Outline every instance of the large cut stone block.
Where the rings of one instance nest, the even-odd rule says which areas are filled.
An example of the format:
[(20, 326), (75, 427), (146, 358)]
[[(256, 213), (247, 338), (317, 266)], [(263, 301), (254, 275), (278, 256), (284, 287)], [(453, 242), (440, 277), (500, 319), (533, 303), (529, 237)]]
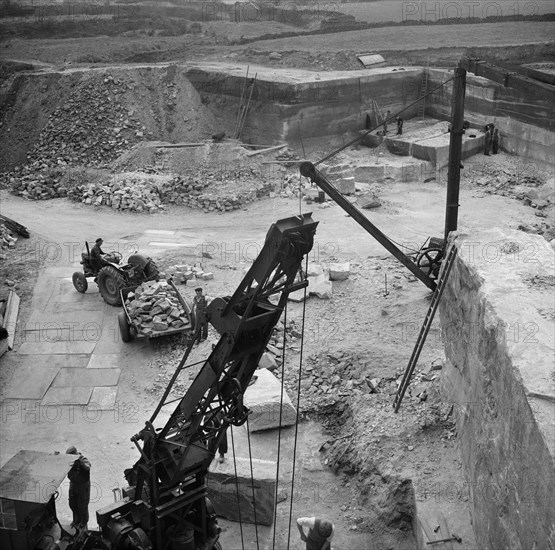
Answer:
[(345, 280), (349, 278), (350, 272), (350, 266), (349, 261), (345, 263), (337, 263), (331, 264), (330, 269), (330, 280), (335, 281)]
[(336, 188), (340, 193), (349, 195), (355, 193), (355, 177), (345, 177), (335, 181), (334, 184)]
[[(223, 464), (214, 460), (210, 468), (208, 479), (208, 496), (214, 506), (217, 515), (232, 521), (240, 521), (250, 523), (256, 522), (262, 525), (272, 525), (275, 506), (275, 487), (276, 463), (271, 461), (252, 459), (252, 480), (250, 462), (248, 458), (236, 458), (234, 462), (232, 457), (228, 457)], [(237, 469), (237, 478), (235, 474), (235, 464)]]
[(251, 432), (260, 431), (280, 427), (280, 410), (281, 408), (281, 426), (283, 427), (295, 424), (296, 418), (296, 410), (285, 390), (283, 393), (283, 406), (280, 408), (281, 393), (281, 383), (271, 372), (266, 369), (258, 369), (256, 372), (257, 379), (255, 383), (248, 387), (244, 396), (244, 403), (252, 412), (249, 418), (249, 427)]

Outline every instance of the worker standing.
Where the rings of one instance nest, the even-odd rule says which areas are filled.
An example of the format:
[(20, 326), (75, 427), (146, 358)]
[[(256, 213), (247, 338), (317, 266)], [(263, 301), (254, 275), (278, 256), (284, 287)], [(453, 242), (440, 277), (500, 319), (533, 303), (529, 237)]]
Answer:
[(402, 135), (403, 131), (403, 122), (404, 122), (402, 117), (396, 117), (397, 127), (397, 134), (395, 135)]
[(498, 154), (499, 150), (499, 131), (496, 127), (493, 132), (492, 139), (492, 153), (494, 154)]
[(383, 127), (383, 134), (384, 136), (387, 135), (387, 130), (388, 120), (390, 117), (391, 111), (388, 110), (384, 118)]
[[(303, 517), (297, 519), (297, 526), (301, 536), (301, 540), (306, 543), (306, 550), (331, 550), (331, 542), (334, 532), (334, 528), (333, 524), (325, 520), (314, 517)], [(305, 526), (308, 530), (308, 534), (305, 534), (304, 530)]]
[(69, 505), (73, 514), (73, 520), (71, 526), (79, 530), (87, 530), (89, 515), (88, 507), (90, 499), (90, 474), (91, 464), (89, 460), (76, 450), (76, 446), (71, 446), (66, 450), (66, 454), (79, 455), (79, 458), (74, 463), (68, 474), (70, 482), (69, 493)]
[(208, 333), (207, 310), (207, 306), (206, 297), (204, 296), (202, 286), (195, 289), (196, 294), (193, 300), (193, 305), (195, 317), (195, 328), (197, 336), (196, 344), (206, 340)]
[(485, 129), (485, 144), (484, 155), (489, 156), (490, 156), (490, 152), (492, 141), (492, 136), (491, 132), (490, 125), (487, 125)]

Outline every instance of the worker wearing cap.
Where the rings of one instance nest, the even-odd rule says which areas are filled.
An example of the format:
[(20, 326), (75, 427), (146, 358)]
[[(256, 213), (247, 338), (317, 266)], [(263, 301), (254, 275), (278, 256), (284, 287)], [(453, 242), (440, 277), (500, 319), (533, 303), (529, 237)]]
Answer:
[[(303, 517), (297, 519), (297, 526), (301, 536), (301, 540), (306, 543), (306, 550), (331, 550), (331, 541), (333, 537), (334, 529), (333, 524), (325, 520), (314, 517)], [(305, 535), (304, 528), (308, 528), (308, 534)]]
[(73, 520), (71, 526), (80, 530), (86, 530), (89, 517), (88, 507), (90, 499), (90, 474), (91, 464), (89, 460), (76, 450), (76, 446), (71, 446), (66, 450), (66, 454), (79, 455), (79, 458), (74, 462), (72, 467), (68, 474), (70, 482), (69, 493), (69, 505), (73, 514)]
[(207, 310), (207, 306), (206, 297), (204, 296), (202, 286), (195, 289), (196, 294), (193, 300), (193, 305), (195, 316), (195, 323), (196, 321), (195, 329), (197, 336), (196, 344), (206, 340), (208, 333)]
[(95, 244), (92, 248), (90, 252), (90, 258), (92, 266), (95, 271), (100, 270), (104, 265), (104, 261), (103, 259), (104, 253), (100, 246), (104, 243), (102, 238), (96, 238)]

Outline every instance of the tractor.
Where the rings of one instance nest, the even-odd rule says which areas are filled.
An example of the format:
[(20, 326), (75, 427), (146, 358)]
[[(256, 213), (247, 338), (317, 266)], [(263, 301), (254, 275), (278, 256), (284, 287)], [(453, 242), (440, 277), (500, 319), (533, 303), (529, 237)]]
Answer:
[(88, 288), (88, 278), (93, 278), (97, 284), (101, 295), (105, 302), (113, 306), (118, 306), (122, 305), (121, 296), (121, 290), (131, 291), (145, 281), (154, 280), (159, 281), (159, 269), (151, 258), (136, 253), (129, 256), (126, 264), (121, 264), (122, 256), (119, 252), (112, 252), (105, 254), (99, 262), (92, 259), (88, 242), (85, 242), (86, 251), (81, 254), (81, 263), (83, 267), (83, 272), (75, 272), (72, 277), (73, 285), (78, 292), (85, 293)]

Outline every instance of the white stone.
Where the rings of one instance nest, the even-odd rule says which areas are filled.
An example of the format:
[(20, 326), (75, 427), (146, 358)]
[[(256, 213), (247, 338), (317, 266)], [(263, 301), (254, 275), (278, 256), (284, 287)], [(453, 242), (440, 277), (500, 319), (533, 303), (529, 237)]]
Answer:
[(345, 263), (335, 263), (330, 265), (330, 279), (333, 281), (339, 281), (348, 279), (350, 275), (350, 266), (349, 261)]
[(249, 418), (249, 427), (251, 432), (259, 431), (276, 428), (280, 426), (280, 408), (281, 410), (281, 426), (287, 426), (294, 425), (296, 420), (296, 410), (286, 392), (283, 392), (283, 405), (280, 407), (282, 389), (281, 388), (281, 383), (268, 369), (258, 369), (256, 372), (257, 379), (254, 384), (250, 385), (247, 389), (244, 396), (244, 403), (252, 412)]
[(326, 275), (322, 274), (315, 277), (309, 277), (309, 293), (316, 296), (321, 299), (331, 299), (333, 292), (332, 282), (328, 278)]

